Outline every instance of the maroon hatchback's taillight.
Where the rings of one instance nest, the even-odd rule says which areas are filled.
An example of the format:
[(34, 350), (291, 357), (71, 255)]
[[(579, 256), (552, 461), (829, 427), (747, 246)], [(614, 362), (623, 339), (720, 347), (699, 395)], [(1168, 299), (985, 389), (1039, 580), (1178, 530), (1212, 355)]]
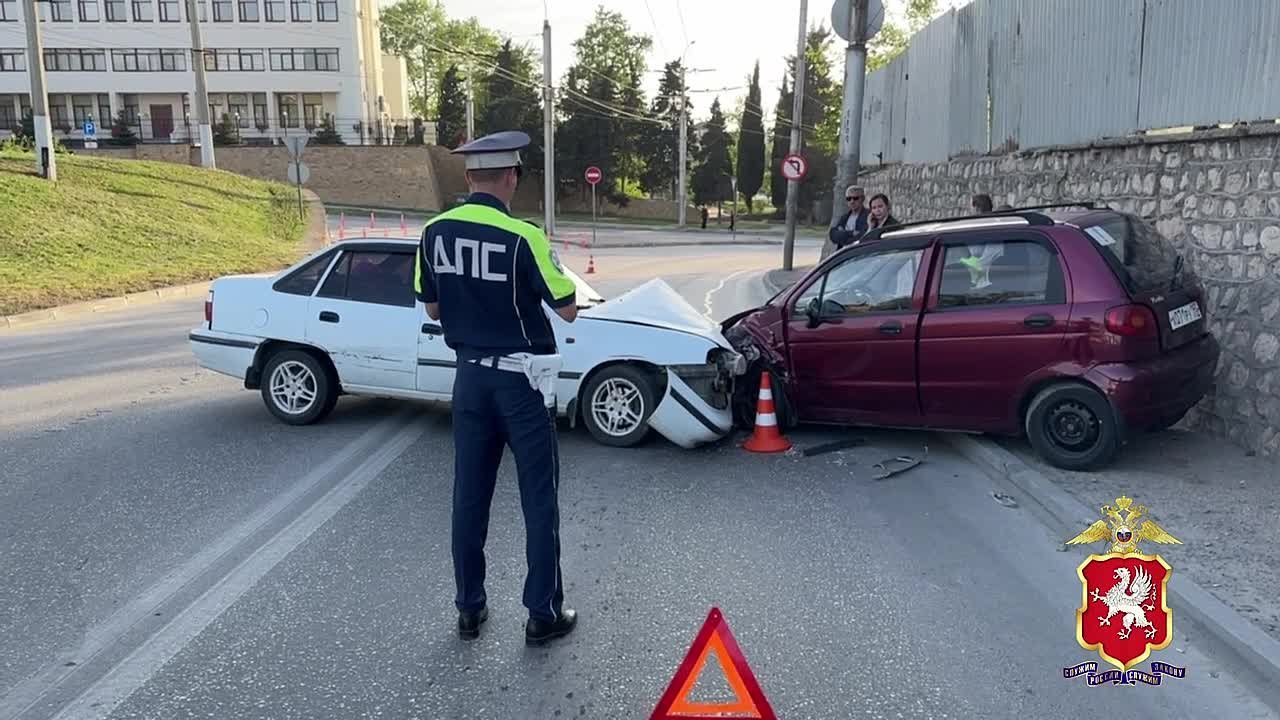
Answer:
[(204, 318), (208, 328), (211, 329), (212, 325), (213, 307), (213, 292), (209, 291), (204, 304)]
[(1149, 338), (1158, 336), (1158, 329), (1155, 316), (1151, 309), (1144, 305), (1127, 305), (1108, 309), (1105, 318), (1105, 324), (1107, 331), (1125, 337)]

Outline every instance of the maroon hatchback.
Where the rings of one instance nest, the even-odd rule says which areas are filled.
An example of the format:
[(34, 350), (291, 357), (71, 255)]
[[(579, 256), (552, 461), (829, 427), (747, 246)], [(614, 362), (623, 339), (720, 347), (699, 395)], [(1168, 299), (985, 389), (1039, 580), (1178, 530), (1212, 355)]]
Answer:
[(1107, 464), (1131, 434), (1172, 426), (1211, 389), (1220, 350), (1207, 328), (1202, 286), (1171, 243), (1140, 217), (1090, 206), (1056, 206), (904, 225), (871, 234), (860, 244), (837, 252), (762, 307), (729, 318), (723, 325), (727, 337), (754, 365), (735, 395), (735, 416), (745, 427), (751, 425), (761, 370), (770, 371), (781, 424), (817, 423), (971, 431), (1025, 437), (1045, 460), (1064, 469), (1093, 469)]

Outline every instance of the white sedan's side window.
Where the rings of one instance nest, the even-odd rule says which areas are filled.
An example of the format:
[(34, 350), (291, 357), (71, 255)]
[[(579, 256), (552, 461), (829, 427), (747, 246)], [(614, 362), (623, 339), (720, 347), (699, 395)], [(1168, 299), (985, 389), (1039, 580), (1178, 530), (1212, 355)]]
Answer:
[(415, 307), (415, 298), (413, 287), (414, 255), (409, 252), (389, 252), (358, 251), (344, 253), (326, 279), (319, 292), (319, 296), (368, 303), (407, 307)]

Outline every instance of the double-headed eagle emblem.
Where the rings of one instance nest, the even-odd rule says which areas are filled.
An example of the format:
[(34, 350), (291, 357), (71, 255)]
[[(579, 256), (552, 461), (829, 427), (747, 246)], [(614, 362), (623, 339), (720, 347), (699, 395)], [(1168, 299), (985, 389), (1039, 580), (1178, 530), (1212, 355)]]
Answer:
[(1096, 521), (1088, 528), (1067, 542), (1067, 544), (1087, 544), (1107, 540), (1112, 543), (1109, 553), (1118, 554), (1136, 553), (1138, 541), (1147, 541), (1164, 544), (1182, 544), (1180, 540), (1176, 539), (1151, 519), (1143, 520), (1141, 525), (1136, 525), (1136, 521), (1146, 514), (1146, 507), (1142, 505), (1133, 506), (1133, 500), (1125, 495), (1116, 500), (1116, 506), (1106, 505), (1102, 506), (1103, 519)]

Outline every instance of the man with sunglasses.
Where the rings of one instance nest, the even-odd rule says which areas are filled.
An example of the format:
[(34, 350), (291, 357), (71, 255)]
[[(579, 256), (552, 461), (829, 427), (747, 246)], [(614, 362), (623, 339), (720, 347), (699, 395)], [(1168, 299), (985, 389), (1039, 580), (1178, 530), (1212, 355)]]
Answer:
[(560, 363), (555, 336), (543, 303), (568, 323), (577, 317), (576, 285), (564, 271), (543, 230), (510, 215), (509, 208), (522, 172), (520, 152), (531, 140), (524, 132), (506, 131), (482, 137), (453, 151), (465, 156), (466, 179), (471, 193), (464, 204), (432, 218), (423, 232), (417, 257), (415, 289), (430, 318), (439, 321), (445, 343), (456, 352), (456, 372), (452, 398), (455, 468), (453, 491), (452, 542), (459, 634), (465, 639), (476, 638), (487, 615), (485, 544), (497, 474), (506, 447), (510, 447), (515, 463), (526, 530), (527, 574), (522, 598), (529, 614), (524, 633), (529, 644), (538, 645), (570, 633), (578, 619), (574, 610), (565, 608), (560, 563), (558, 493), (559, 473), (554, 386)]
[(869, 218), (869, 211), (865, 206), (865, 192), (863, 188), (855, 185), (846, 189), (845, 195), (847, 210), (832, 227), (829, 232), (829, 240), (839, 249), (852, 244), (856, 244), (867, 231)]

